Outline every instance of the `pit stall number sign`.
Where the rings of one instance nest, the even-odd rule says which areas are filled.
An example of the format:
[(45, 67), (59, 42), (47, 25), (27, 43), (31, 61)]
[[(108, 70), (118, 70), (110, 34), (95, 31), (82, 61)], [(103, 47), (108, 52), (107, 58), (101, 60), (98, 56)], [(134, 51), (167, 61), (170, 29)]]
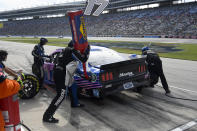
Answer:
[(94, 11), (92, 15), (94, 16), (98, 16), (102, 13), (109, 3), (109, 0), (88, 0), (88, 4), (84, 13), (86, 15), (91, 15), (91, 13), (93, 9), (94, 5), (99, 5), (99, 6), (95, 12)]

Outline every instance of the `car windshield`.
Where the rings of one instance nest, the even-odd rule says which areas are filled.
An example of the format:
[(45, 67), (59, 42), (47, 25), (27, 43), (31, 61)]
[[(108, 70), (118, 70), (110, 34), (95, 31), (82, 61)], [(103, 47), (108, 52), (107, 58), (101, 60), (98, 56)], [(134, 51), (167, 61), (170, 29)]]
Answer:
[(126, 60), (126, 58), (122, 57), (119, 53), (111, 49), (104, 47), (95, 46), (91, 46), (91, 48), (90, 55), (88, 60), (89, 64), (91, 64), (93, 66), (98, 66), (107, 64), (114, 63)]

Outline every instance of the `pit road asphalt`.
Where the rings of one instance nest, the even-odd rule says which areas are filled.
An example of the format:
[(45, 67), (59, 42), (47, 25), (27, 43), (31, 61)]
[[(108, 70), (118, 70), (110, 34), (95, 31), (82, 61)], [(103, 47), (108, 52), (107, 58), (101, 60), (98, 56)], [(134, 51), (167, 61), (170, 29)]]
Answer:
[[(20, 100), (20, 110), (21, 120), (33, 131), (73, 131), (77, 130), (84, 131), (146, 131), (166, 131), (174, 129), (186, 123), (197, 119), (197, 102), (179, 100), (170, 98), (164, 95), (164, 91), (161, 87), (157, 86), (154, 88), (147, 88), (143, 90), (141, 94), (135, 93), (129, 90), (114, 94), (107, 97), (102, 101), (91, 99), (81, 99), (80, 102), (86, 105), (84, 108), (79, 108), (71, 109), (69, 100), (65, 100), (55, 115), (60, 121), (58, 124), (47, 124), (42, 122), (42, 116), (46, 108), (47, 108), (55, 94), (45, 90), (40, 92), (36, 97), (30, 100)], [(164, 71), (173, 96), (192, 99), (197, 99), (197, 62), (195, 61), (178, 60), (174, 59), (163, 58)], [(31, 73), (31, 66), (33, 62), (33, 58), (30, 53), (35, 45), (29, 44), (0, 41), (0, 49), (8, 50), (9, 54), (6, 64), (7, 66), (17, 70), (21, 69), (26, 73)], [(48, 54), (61, 47), (49, 46), (45, 46), (46, 53)], [(193, 125), (188, 131), (197, 131), (197, 125)], [(125, 55), (126, 58), (129, 55)]]

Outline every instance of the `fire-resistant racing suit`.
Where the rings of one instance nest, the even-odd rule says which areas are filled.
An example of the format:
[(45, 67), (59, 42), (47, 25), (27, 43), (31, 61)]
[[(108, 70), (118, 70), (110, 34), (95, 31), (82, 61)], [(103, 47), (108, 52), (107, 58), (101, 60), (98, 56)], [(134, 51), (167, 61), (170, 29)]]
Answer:
[(53, 118), (54, 120), (53, 115), (57, 109), (64, 99), (67, 92), (66, 88), (70, 87), (71, 91), (70, 94), (72, 94), (71, 101), (71, 107), (75, 107), (80, 106), (77, 95), (77, 87), (75, 83), (74, 82), (74, 74), (76, 70), (79, 63), (80, 62), (84, 63), (88, 60), (90, 49), (89, 45), (84, 54), (82, 54), (78, 51), (72, 48), (68, 47), (64, 49), (58, 57), (57, 63), (54, 68), (54, 81), (56, 85), (56, 89), (57, 93), (56, 97), (53, 99), (50, 105), (44, 114), (43, 119), (43, 121), (51, 122), (47, 120)]

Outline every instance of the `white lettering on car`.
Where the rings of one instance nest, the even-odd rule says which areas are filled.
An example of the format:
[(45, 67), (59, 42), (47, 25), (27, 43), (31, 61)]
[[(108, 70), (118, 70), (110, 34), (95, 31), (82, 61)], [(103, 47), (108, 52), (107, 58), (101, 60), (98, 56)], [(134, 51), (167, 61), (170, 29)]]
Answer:
[(133, 72), (129, 72), (125, 73), (121, 73), (119, 74), (119, 78), (127, 76), (133, 76), (134, 75)]

